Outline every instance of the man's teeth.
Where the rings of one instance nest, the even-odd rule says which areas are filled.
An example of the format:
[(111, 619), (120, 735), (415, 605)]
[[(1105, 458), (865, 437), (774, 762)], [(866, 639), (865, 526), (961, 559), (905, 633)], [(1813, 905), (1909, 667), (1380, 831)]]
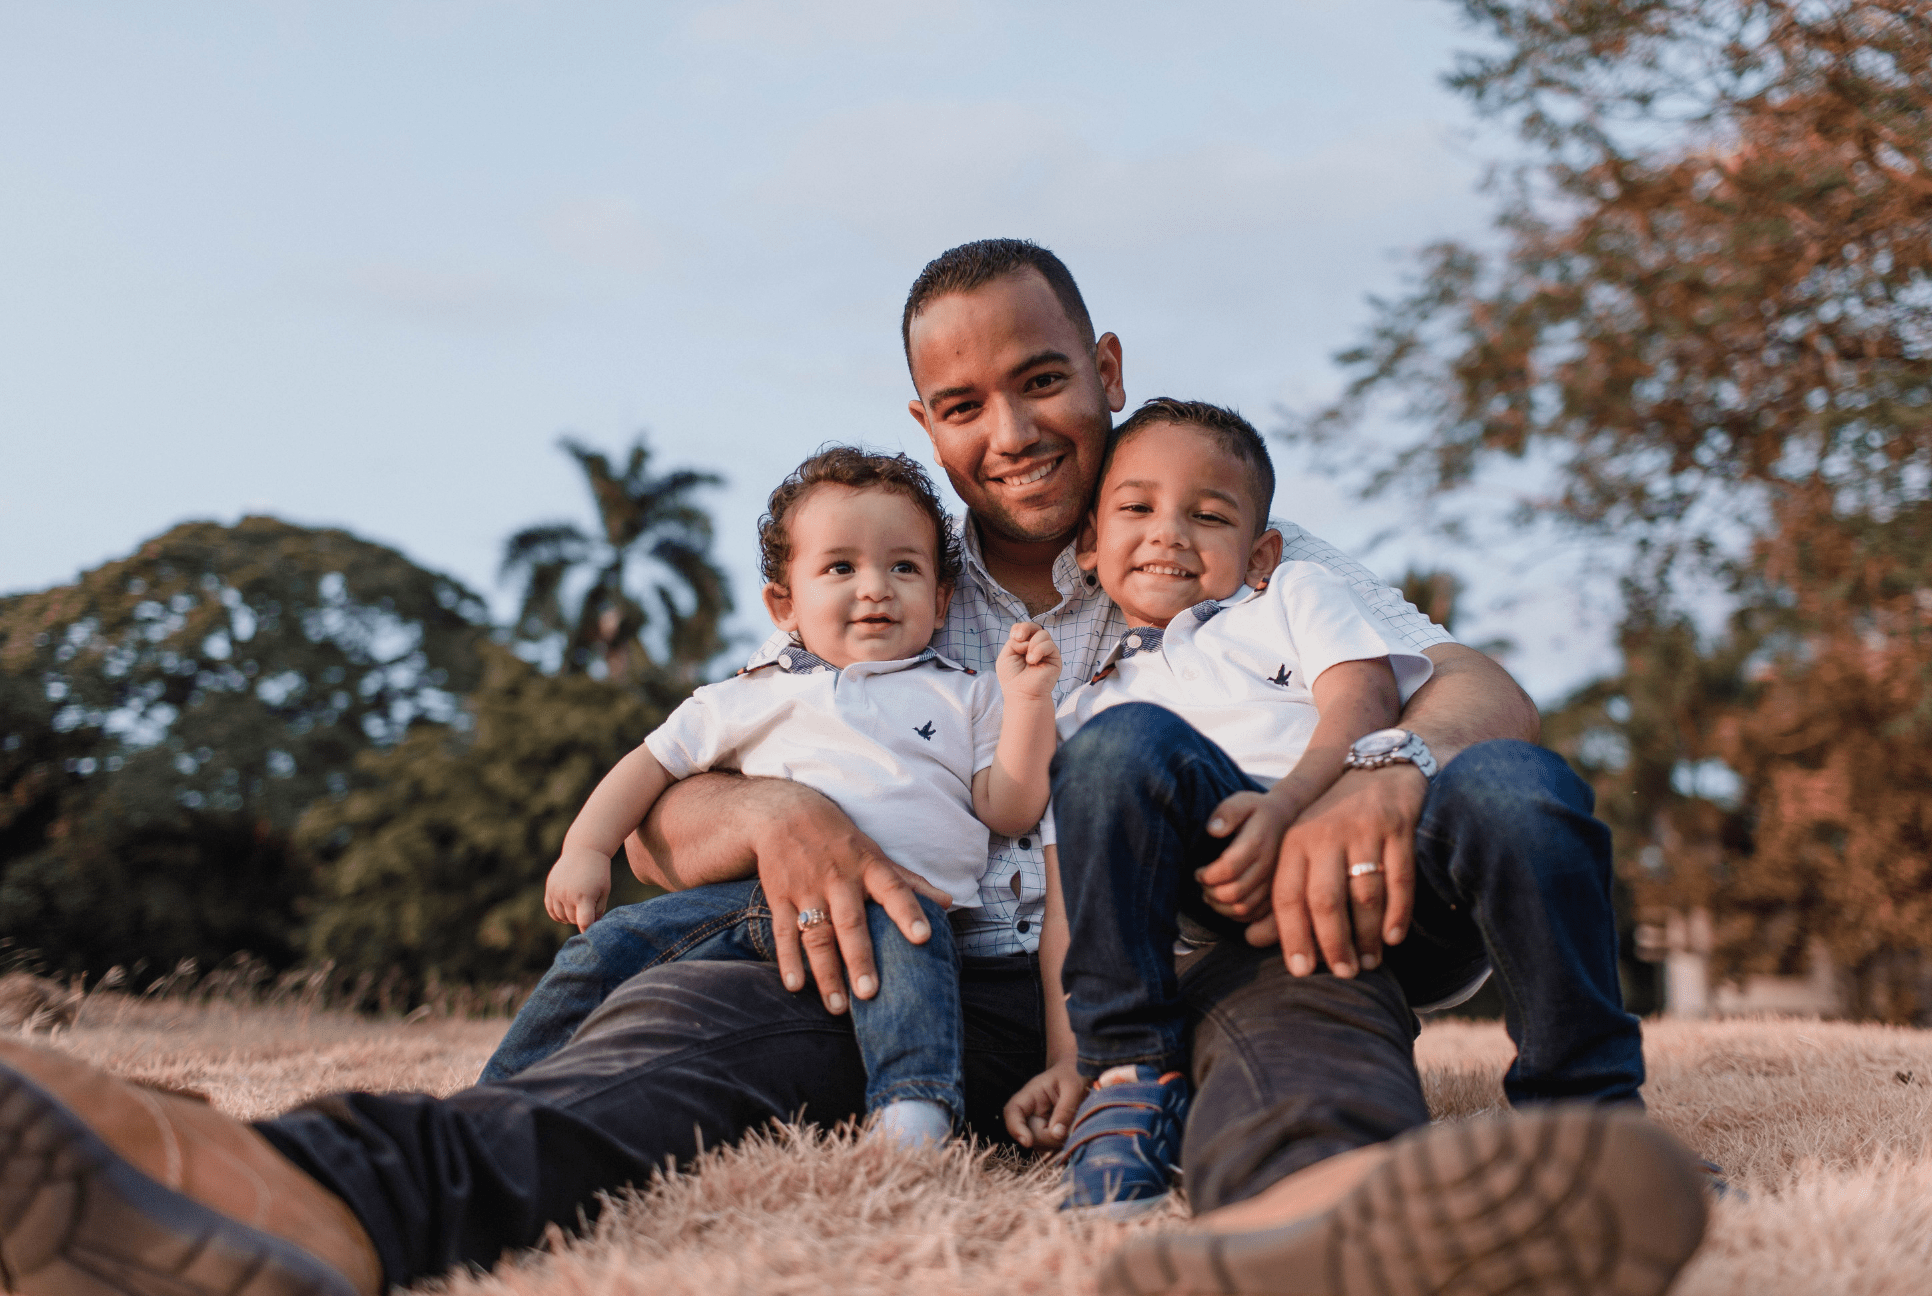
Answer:
[(1042, 479), (1052, 471), (1059, 461), (1055, 460), (1043, 464), (1025, 473), (999, 479), (1008, 486), (1022, 486)]

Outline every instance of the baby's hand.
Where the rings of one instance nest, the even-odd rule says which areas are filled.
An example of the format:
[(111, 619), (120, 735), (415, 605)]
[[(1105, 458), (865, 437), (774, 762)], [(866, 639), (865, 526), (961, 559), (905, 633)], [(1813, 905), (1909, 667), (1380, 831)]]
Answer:
[(1050, 634), (1037, 623), (1023, 622), (1014, 626), (996, 661), (996, 671), (1004, 693), (1039, 699), (1050, 699), (1060, 673), (1061, 655)]
[(1062, 1146), (1079, 1105), (1090, 1087), (1090, 1082), (1080, 1076), (1074, 1062), (1070, 1059), (1053, 1065), (1029, 1081), (1008, 1101), (1003, 1110), (1004, 1122), (1011, 1135), (1024, 1147), (1056, 1149)]
[(557, 922), (576, 925), (581, 933), (602, 914), (610, 889), (610, 859), (599, 856), (594, 850), (566, 845), (548, 875), (545, 892), (545, 912)]

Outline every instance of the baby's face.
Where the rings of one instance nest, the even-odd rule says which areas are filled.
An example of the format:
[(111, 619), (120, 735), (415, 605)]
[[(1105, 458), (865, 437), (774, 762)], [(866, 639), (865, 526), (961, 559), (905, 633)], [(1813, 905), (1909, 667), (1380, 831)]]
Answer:
[(950, 592), (937, 586), (936, 538), (932, 521), (905, 495), (892, 490), (823, 484), (816, 487), (791, 512), (786, 523), (791, 544), (788, 588), (767, 584), (763, 597), (776, 625), (797, 635), (806, 650), (842, 669), (856, 661), (890, 661), (915, 656), (927, 646), (943, 614)]
[(1175, 615), (1206, 600), (1227, 598), (1247, 583), (1258, 583), (1272, 569), (1280, 538), (1273, 530), (1256, 536), (1257, 513), (1244, 462), (1222, 450), (1211, 436), (1189, 425), (1159, 424), (1144, 429), (1118, 447), (1097, 495), (1092, 523), (1081, 539), (1078, 554), (1081, 567), (1097, 573), (1101, 585), (1123, 610), (1130, 625), (1165, 627)]

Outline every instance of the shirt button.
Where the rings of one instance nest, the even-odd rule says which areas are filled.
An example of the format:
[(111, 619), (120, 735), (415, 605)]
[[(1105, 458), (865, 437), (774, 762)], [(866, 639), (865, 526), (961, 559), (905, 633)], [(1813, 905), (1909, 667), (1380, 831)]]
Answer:
[(1030, 837), (1022, 837), (1017, 840), (1017, 845), (1024, 850), (1030, 850), (1032, 845)]
[(1022, 934), (1029, 933), (1031, 926), (1030, 920), (1025, 919), (1021, 919), (1016, 924), (1016, 930)]

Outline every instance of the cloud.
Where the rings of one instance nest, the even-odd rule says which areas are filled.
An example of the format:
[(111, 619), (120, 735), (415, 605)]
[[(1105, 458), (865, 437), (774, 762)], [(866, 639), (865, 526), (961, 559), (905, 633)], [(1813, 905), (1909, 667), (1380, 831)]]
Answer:
[(495, 327), (524, 323), (551, 312), (558, 304), (547, 295), (512, 283), (490, 271), (452, 270), (388, 263), (364, 265), (350, 272), (350, 281), (358, 297), (386, 311), (442, 326)]
[(1194, 139), (1148, 148), (1112, 148), (1093, 142), (1059, 115), (1016, 103), (895, 103), (879, 103), (822, 117), (803, 131), (773, 175), (757, 187), (756, 198), (773, 209), (831, 217), (903, 252), (929, 249), (936, 231), (1011, 232), (1040, 229), (1071, 231), (1097, 248), (1125, 250), (1191, 238), (1240, 239), (1361, 221), (1426, 203), (1467, 199), (1473, 173), (1427, 125), (1369, 132), (1301, 154), (1249, 142)]
[(570, 258), (588, 266), (634, 274), (644, 274), (656, 268), (664, 258), (664, 241), (633, 201), (615, 196), (572, 201), (556, 206), (542, 218), (542, 228), (552, 247)]
[(786, 52), (829, 46), (884, 46), (893, 43), (912, 19), (918, 6), (899, 0), (823, 0), (807, 5), (785, 0), (734, 0), (700, 10), (690, 18), (687, 29), (693, 38), (705, 42), (758, 46)]

